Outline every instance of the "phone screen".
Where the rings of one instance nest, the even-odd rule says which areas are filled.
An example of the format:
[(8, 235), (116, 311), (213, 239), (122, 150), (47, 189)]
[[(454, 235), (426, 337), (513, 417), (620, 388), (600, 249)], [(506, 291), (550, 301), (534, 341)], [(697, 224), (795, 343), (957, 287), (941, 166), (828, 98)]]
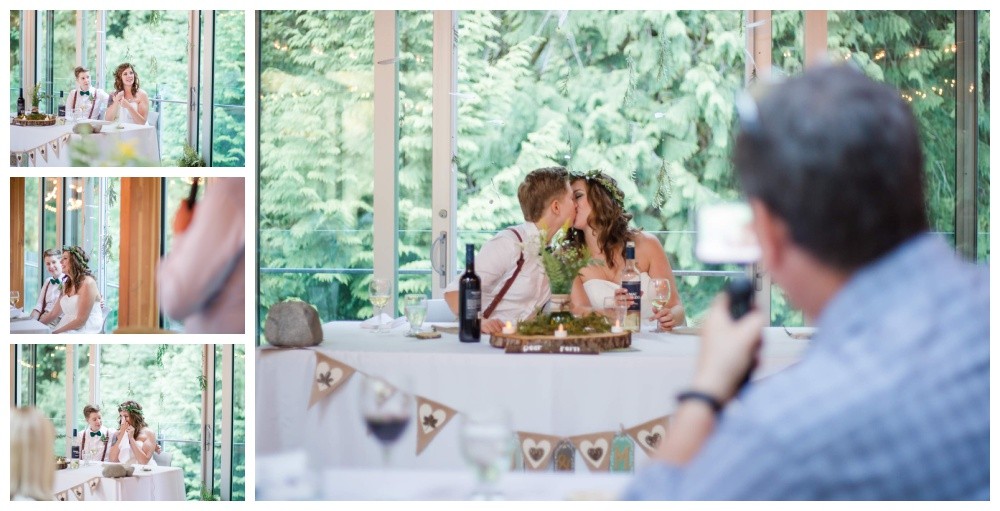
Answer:
[(752, 213), (748, 204), (741, 202), (725, 202), (700, 206), (696, 216), (696, 238), (695, 255), (702, 262), (714, 264), (747, 264), (755, 262), (760, 258), (760, 248), (752, 227)]

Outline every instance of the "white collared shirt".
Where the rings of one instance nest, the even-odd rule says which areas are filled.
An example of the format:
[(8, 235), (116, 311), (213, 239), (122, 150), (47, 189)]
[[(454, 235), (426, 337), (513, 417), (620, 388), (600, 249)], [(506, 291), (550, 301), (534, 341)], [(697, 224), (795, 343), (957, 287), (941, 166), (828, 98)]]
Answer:
[[(548, 278), (541, 263), (539, 255), (540, 232), (536, 225), (530, 222), (511, 227), (519, 232), (523, 241), (519, 242), (515, 234), (508, 229), (504, 229), (484, 244), (476, 255), (475, 270), (481, 281), (482, 298), (481, 305), (484, 313), (516, 269), (517, 261), (522, 251), (525, 259), (522, 269), (490, 317), (506, 321), (514, 321), (532, 314), (547, 303), (551, 295)], [(459, 277), (450, 282), (445, 291), (458, 291)]]
[(74, 104), (81, 112), (80, 118), (99, 119), (103, 119), (104, 113), (107, 107), (109, 97), (107, 93), (97, 88), (91, 87), (89, 91), (91, 96), (80, 96), (77, 89), (73, 89), (67, 97), (65, 106), (68, 114), (72, 110)]
[(102, 426), (99, 430), (101, 436), (91, 436), (91, 429), (86, 427), (78, 433), (76, 440), (76, 445), (80, 446), (80, 460), (104, 461), (113, 441), (113, 435), (110, 429)]
[(46, 277), (45, 281), (39, 293), (39, 297), (33, 311), (37, 311), (41, 314), (52, 310), (62, 293), (62, 284), (64, 276), (61, 272), (56, 278), (61, 284), (51, 284), (50, 280), (51, 276)]

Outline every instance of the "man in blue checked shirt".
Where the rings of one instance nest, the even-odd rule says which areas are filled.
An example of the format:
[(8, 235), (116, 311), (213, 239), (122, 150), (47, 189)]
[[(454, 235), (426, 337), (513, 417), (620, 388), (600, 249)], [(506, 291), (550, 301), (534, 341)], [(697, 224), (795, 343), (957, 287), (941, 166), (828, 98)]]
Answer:
[(741, 126), (734, 154), (735, 167), (754, 214), (754, 228), (762, 247), (762, 262), (795, 306), (814, 320), (818, 330), (801, 363), (746, 388), (736, 406), (729, 406), (755, 354), (766, 318), (757, 310), (734, 322), (730, 319), (725, 298), (716, 299), (703, 328), (701, 353), (691, 391), (683, 393), (656, 463), (640, 471), (625, 495), (629, 499), (902, 500), (989, 499), (989, 270), (961, 261), (943, 239), (930, 233), (924, 199), (923, 160), (914, 115), (895, 89), (872, 81), (853, 68), (842, 66), (811, 69), (740, 106)]

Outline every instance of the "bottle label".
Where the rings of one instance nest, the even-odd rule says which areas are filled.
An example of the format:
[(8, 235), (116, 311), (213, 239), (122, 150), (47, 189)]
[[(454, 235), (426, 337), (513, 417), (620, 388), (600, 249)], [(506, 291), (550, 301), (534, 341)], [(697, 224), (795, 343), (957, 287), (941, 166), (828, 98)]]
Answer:
[(641, 285), (640, 281), (627, 281), (622, 283), (622, 287), (626, 289), (631, 299), (631, 303), (628, 307), (623, 328), (631, 332), (639, 332), (641, 320), (640, 318), (641, 302)]
[(464, 319), (474, 320), (479, 319), (481, 315), (481, 291), (475, 290), (467, 290), (465, 296), (465, 303), (466, 307), (464, 313)]

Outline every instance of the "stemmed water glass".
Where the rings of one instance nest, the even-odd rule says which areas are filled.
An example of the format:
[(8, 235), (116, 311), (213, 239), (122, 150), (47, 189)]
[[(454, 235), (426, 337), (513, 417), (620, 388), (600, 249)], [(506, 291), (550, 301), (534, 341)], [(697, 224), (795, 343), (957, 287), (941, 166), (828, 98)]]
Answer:
[(404, 312), (410, 327), (408, 335), (415, 335), (420, 332), (421, 327), (425, 319), (427, 310), (427, 300), (424, 295), (414, 294), (409, 294), (404, 297)]
[(475, 468), (477, 479), (477, 487), (470, 496), (470, 500), (500, 500), (504, 497), (496, 487), (504, 471), (509, 467), (514, 446), (512, 423), (509, 412), (500, 408), (491, 408), (463, 414), (460, 435), (461, 448), (464, 458)]
[[(660, 278), (650, 279), (650, 294), (653, 312), (655, 313), (666, 307), (671, 295), (671, 285), (669, 279)], [(656, 332), (663, 332), (668, 331), (661, 327), (657, 320)]]
[(412, 413), (410, 396), (382, 379), (370, 376), (364, 376), (361, 383), (360, 408), (369, 433), (374, 435), (381, 445), (383, 466), (388, 467), (390, 459), (390, 447), (399, 439), (406, 428)]
[(617, 295), (609, 297), (605, 297), (604, 304), (605, 314), (613, 324), (615, 326), (623, 328), (628, 307), (627, 300), (624, 295)]
[(378, 319), (378, 325), (375, 333), (384, 333), (389, 330), (383, 328), (382, 313), (392, 294), (392, 286), (391, 282), (385, 279), (373, 278), (369, 285), (370, 300), (372, 304)]
[(18, 300), (19, 300), (20, 296), (20, 295), (19, 291), (10, 291), (10, 306), (15, 307)]

